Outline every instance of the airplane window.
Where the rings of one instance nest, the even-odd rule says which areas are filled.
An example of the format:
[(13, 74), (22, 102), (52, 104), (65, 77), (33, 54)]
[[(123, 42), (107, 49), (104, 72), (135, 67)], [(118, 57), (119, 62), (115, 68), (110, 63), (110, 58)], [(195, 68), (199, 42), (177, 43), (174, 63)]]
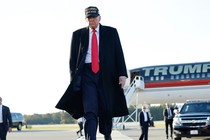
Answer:
[(191, 74), (191, 78), (195, 78), (195, 75), (193, 74)]
[(171, 79), (172, 80), (174, 80), (174, 76), (172, 74)]
[(158, 81), (159, 81), (159, 77), (157, 76), (155, 80)]
[(184, 79), (184, 75), (181, 75), (181, 79)]
[(161, 80), (164, 80), (164, 76), (161, 76)]
[(176, 79), (179, 79), (179, 75), (176, 75)]
[(199, 78), (200, 78), (200, 74), (196, 74), (196, 77)]
[(208, 72), (207, 77), (210, 77), (210, 73), (209, 74)]
[(154, 81), (154, 77), (152, 77), (151, 76), (150, 81)]
[(202, 78), (206, 77), (204, 73), (202, 74)]
[(189, 79), (190, 77), (190, 75), (188, 73), (186, 76), (186, 79)]

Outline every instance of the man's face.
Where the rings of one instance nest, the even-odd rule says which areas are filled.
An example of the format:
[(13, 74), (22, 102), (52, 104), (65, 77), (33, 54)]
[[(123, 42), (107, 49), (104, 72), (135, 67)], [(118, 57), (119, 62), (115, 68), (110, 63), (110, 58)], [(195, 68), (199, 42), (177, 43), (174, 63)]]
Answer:
[(98, 17), (92, 17), (86, 18), (86, 20), (89, 24), (89, 27), (93, 29), (97, 28), (98, 25), (101, 19), (101, 16), (96, 16)]
[(146, 111), (146, 107), (142, 107), (142, 111)]

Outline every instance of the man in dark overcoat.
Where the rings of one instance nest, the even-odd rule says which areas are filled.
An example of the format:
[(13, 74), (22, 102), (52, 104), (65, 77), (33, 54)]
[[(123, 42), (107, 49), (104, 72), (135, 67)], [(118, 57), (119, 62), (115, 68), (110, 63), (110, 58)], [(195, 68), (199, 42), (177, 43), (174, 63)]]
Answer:
[[(73, 32), (72, 36), (70, 58), (70, 65), (71, 81), (66, 91), (57, 104), (56, 108), (64, 110), (71, 114), (75, 119), (84, 116), (85, 120), (86, 120), (84, 129), (86, 139), (91, 140), (96, 140), (96, 133), (98, 122), (99, 124), (99, 132), (104, 134), (105, 140), (111, 140), (112, 122), (112, 117), (119, 117), (123, 116), (128, 115), (128, 111), (125, 96), (123, 90), (127, 76), (127, 71), (122, 48), (119, 36), (116, 28), (108, 26), (104, 26), (99, 23), (101, 19), (98, 8), (93, 6), (86, 8), (85, 11), (86, 19), (90, 26), (83, 28), (79, 29)], [(92, 38), (94, 33), (95, 31), (97, 38), (97, 42), (99, 50), (99, 69), (96, 73), (92, 72), (91, 47)]]

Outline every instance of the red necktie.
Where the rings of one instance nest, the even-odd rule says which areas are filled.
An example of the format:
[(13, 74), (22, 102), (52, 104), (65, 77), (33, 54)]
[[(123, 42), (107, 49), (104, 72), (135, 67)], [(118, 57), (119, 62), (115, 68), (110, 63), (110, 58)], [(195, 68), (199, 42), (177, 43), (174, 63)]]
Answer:
[(92, 53), (92, 59), (91, 57), (92, 61), (92, 71), (95, 73), (97, 73), (99, 69), (99, 65), (98, 61), (99, 63), (98, 58), (98, 46), (96, 34), (95, 35), (96, 30), (94, 29), (91, 31), (93, 32), (92, 35), (92, 47), (91, 52), (92, 50), (91, 55)]

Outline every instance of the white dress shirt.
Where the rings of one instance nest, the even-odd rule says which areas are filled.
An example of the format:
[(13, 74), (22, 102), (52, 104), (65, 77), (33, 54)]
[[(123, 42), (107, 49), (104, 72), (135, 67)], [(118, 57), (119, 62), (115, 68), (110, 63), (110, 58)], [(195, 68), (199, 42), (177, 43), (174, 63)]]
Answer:
[(171, 117), (172, 116), (171, 109), (169, 108), (167, 109), (168, 113), (168, 116)]
[(144, 122), (147, 122), (148, 120), (147, 112), (143, 112), (144, 116)]
[(2, 103), (0, 106), (0, 123), (3, 123), (3, 116), (2, 113), (3, 115), (2, 110)]
[[(91, 63), (92, 62), (91, 59), (91, 50), (92, 36), (93, 32), (91, 31), (94, 29), (89, 28), (89, 42), (88, 49), (85, 61), (85, 63)], [(99, 50), (99, 26), (95, 29), (96, 31), (96, 33), (98, 45), (98, 52)]]

